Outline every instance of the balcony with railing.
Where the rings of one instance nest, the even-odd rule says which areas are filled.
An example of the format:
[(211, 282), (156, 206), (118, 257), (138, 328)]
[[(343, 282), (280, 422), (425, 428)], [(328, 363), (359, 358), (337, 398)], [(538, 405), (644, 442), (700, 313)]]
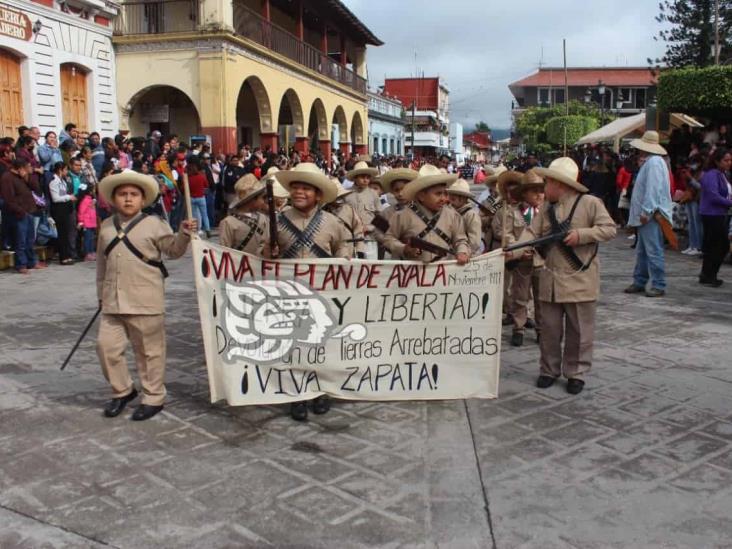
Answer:
[[(364, 94), (367, 86), (366, 80), (344, 65), (334, 60), (320, 50), (305, 42), (286, 30), (274, 24), (238, 0), (233, 0), (233, 24), (235, 34), (252, 41), (303, 66)], [(204, 31), (201, 27), (202, 15), (202, 0), (159, 0), (153, 1), (133, 0), (124, 2), (114, 25), (115, 35), (121, 36), (132, 35), (148, 35)]]

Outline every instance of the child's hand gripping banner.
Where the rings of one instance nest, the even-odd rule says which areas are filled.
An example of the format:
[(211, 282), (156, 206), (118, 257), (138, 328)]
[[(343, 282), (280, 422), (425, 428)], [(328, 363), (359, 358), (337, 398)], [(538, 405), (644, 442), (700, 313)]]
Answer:
[(282, 403), (313, 398), (324, 394), (343, 399), (368, 400), (400, 400), (496, 398), (499, 374), (502, 297), (503, 256), (500, 251), (480, 256), (462, 268), (454, 262), (430, 263), (331, 259), (323, 260), (266, 260), (194, 238), (192, 243), (199, 307), (212, 402), (224, 400), (231, 405)]

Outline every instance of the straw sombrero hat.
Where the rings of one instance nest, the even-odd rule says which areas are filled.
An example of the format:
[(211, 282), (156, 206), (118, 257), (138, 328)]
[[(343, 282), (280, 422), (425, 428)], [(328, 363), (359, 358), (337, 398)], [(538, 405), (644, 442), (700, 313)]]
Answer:
[(396, 168), (388, 171), (381, 176), (381, 185), (385, 192), (391, 192), (391, 185), (396, 181), (404, 181), (409, 182), (417, 178), (419, 174), (418, 171), (407, 168)]
[(418, 177), (408, 183), (403, 190), (402, 196), (407, 200), (413, 200), (416, 195), (421, 191), (436, 185), (450, 185), (458, 179), (458, 174), (450, 174), (441, 172), (436, 166), (430, 164), (426, 164), (419, 169)]
[(237, 191), (239, 199), (228, 208), (233, 210), (242, 206), (253, 199), (254, 199), (261, 195), (265, 192), (266, 188), (264, 184), (255, 178), (255, 182), (245, 188), (243, 187)]
[(278, 172), (276, 177), (285, 189), (291, 193), (291, 184), (296, 182), (310, 185), (321, 191), (322, 195), (320, 202), (325, 204), (333, 201), (337, 196), (338, 189), (332, 181), (314, 163), (302, 162), (292, 170), (282, 171)]
[(245, 175), (238, 179), (234, 186), (235, 192), (238, 198), (242, 198), (255, 184), (259, 182), (255, 175), (251, 173)]
[(451, 194), (468, 198), (472, 198), (473, 194), (470, 190), (469, 183), (463, 179), (459, 179), (446, 190)]
[(289, 198), (289, 193), (279, 182), (276, 174), (281, 171), (276, 167), (272, 165), (267, 171), (266, 175), (259, 180), (265, 185), (272, 180), (273, 194), (275, 198), (285, 199)]
[(508, 170), (504, 165), (500, 165), (495, 168), (490, 168), (490, 173), (485, 181), (486, 185), (491, 185), (495, 184), (498, 180), (499, 176), (503, 173), (507, 172)]
[(98, 186), (98, 190), (107, 203), (113, 204), (113, 197), (115, 189), (120, 186), (127, 185), (133, 185), (139, 188), (143, 192), (144, 198), (143, 208), (150, 206), (156, 199), (159, 193), (159, 185), (157, 181), (154, 177), (136, 172), (131, 170), (126, 170), (118, 174), (110, 175), (102, 179)]
[(521, 182), (522, 190), (534, 187), (541, 187), (545, 186), (545, 182), (542, 176), (536, 172), (535, 168), (526, 172), (523, 176)]
[(505, 170), (499, 174), (497, 178), (497, 188), (499, 195), (505, 199), (508, 197), (508, 193), (512, 192), (512, 188), (520, 186), (522, 182), (524, 173), (512, 170)]
[(553, 179), (570, 187), (582, 193), (587, 193), (588, 189), (583, 185), (577, 181), (579, 173), (579, 169), (575, 161), (568, 157), (560, 157), (551, 162), (548, 168), (534, 168), (533, 170), (541, 177)]
[(630, 146), (639, 150), (653, 154), (664, 156), (668, 154), (665, 148), (660, 145), (659, 134), (655, 131), (646, 131), (640, 139), (635, 139), (630, 142)]
[(347, 172), (346, 176), (349, 180), (353, 181), (356, 176), (361, 175), (368, 175), (372, 177), (378, 175), (378, 171), (376, 168), (372, 168), (368, 166), (367, 162), (363, 161), (360, 161), (355, 164), (353, 169)]

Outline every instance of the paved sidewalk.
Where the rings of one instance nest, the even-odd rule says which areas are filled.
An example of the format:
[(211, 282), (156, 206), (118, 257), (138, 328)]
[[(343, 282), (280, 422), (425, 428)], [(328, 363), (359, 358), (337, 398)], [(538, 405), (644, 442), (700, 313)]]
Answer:
[(732, 268), (725, 264), (721, 276), (731, 284), (715, 291), (696, 284), (699, 261), (674, 253), (669, 258), (669, 297), (655, 300), (621, 293), (631, 280), (633, 256), (625, 237), (603, 247), (603, 298), (599, 308), (595, 364), (584, 393), (571, 398), (560, 384), (542, 392), (534, 387), (539, 352), (529, 332), (525, 348), (512, 349), (505, 334), (500, 396), (496, 401), (373, 403), (338, 403), (330, 413), (299, 425), (289, 419), (286, 408), (271, 406), (234, 408), (210, 404), (189, 259), (172, 262), (168, 287), (169, 399), (163, 414), (143, 424), (101, 417), (101, 407), (108, 395), (90, 337), (64, 373), (57, 368), (95, 308), (93, 264), (58, 267), (24, 277), (0, 272), (0, 547), (114, 547), (134, 549), (146, 547), (434, 547), (479, 548), (732, 547)]

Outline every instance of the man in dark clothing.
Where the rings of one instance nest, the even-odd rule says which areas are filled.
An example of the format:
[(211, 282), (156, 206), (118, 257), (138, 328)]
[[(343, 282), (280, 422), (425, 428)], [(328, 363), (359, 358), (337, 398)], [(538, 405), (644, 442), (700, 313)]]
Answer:
[(238, 180), (247, 173), (244, 168), (239, 165), (239, 156), (233, 155), (230, 159), (223, 173), (223, 183), (224, 197), (227, 209), (236, 199), (235, 185)]
[(146, 158), (152, 158), (152, 160), (157, 159), (160, 155), (161, 151), (159, 143), (162, 135), (159, 131), (156, 130), (151, 133), (145, 145), (143, 152)]
[(12, 163), (11, 168), (0, 177), (0, 190), (4, 203), (4, 209), (14, 226), (14, 236), (15, 266), (17, 271), (22, 274), (29, 274), (30, 269), (41, 269), (46, 267), (44, 263), (39, 263), (34, 249), (35, 237), (35, 229), (33, 215), (37, 209), (32, 192), (40, 193), (37, 181), (30, 177), (32, 169), (27, 159), (23, 158), (16, 158)]

